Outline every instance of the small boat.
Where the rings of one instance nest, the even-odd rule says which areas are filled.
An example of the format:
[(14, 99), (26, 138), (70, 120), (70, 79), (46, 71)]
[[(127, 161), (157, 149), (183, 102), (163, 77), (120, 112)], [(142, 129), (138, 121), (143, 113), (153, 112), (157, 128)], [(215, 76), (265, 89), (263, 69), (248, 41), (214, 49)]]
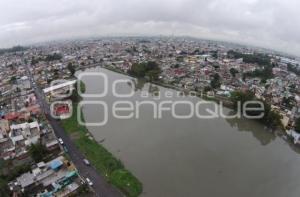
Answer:
[(105, 138), (104, 138), (100, 140), (99, 143), (103, 143), (105, 140)]

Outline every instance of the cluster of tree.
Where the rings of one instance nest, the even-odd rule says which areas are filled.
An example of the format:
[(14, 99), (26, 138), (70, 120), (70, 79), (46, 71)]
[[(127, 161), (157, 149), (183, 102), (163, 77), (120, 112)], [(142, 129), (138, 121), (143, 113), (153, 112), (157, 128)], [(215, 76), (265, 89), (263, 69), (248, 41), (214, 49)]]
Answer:
[(263, 69), (256, 69), (256, 70), (252, 72), (248, 72), (243, 74), (243, 80), (248, 77), (252, 78), (257, 77), (261, 79), (263, 81), (261, 82), (266, 82), (267, 79), (270, 79), (274, 77), (272, 69), (272, 66), (270, 65), (265, 65)]
[[(78, 92), (79, 92), (78, 89), (77, 84), (74, 85), (74, 90), (73, 88), (72, 93), (69, 99), (71, 99), (73, 103), (78, 103), (81, 99), (81, 97)], [(79, 86), (81, 93), (85, 93), (86, 89), (85, 85), (81, 80), (80, 83), (80, 88)]]
[(8, 184), (7, 186), (8, 182), (5, 178), (6, 177), (0, 177), (0, 194), (4, 196), (2, 197), (7, 197), (11, 196), (9, 194)]
[(24, 173), (29, 171), (31, 170), (31, 166), (29, 165), (20, 165), (15, 167), (10, 163), (5, 164), (10, 166), (8, 166), (6, 167), (11, 168), (13, 168), (14, 169), (10, 169), (9, 173), (6, 175), (5, 176), (3, 175), (0, 176), (0, 196), (3, 197), (7, 197), (11, 196), (10, 193), (10, 191), (7, 184), (11, 181), (15, 179)]
[(177, 56), (176, 59), (177, 62), (184, 62), (184, 57), (182, 56)]
[(291, 96), (289, 97), (283, 97), (282, 104), (284, 106), (288, 108), (288, 109), (292, 109), (295, 105), (296, 107), (296, 102), (295, 97)]
[(137, 63), (133, 64), (130, 70), (129, 69), (129, 74), (139, 78), (148, 77), (150, 81), (157, 80), (161, 72), (161, 70), (156, 62), (151, 61), (147, 61), (149, 62)]
[(42, 58), (36, 58), (32, 56), (31, 61), (31, 65), (35, 65), (36, 64), (40, 61), (42, 61)]
[(74, 75), (76, 71), (75, 68), (71, 62), (69, 62), (67, 66), (67, 67), (71, 74), (71, 76), (75, 76)]
[[(273, 129), (277, 128), (281, 126), (281, 120), (282, 116), (277, 112), (273, 110), (272, 111), (271, 105), (264, 101), (260, 100), (258, 100), (255, 96), (253, 92), (249, 91), (243, 92), (239, 91), (236, 91), (231, 94), (231, 100), (234, 104), (235, 111), (240, 109), (242, 113), (244, 112), (249, 116), (258, 116), (263, 113), (265, 115), (259, 119), (257, 119), (268, 127)], [(248, 108), (260, 108), (262, 103), (263, 104), (263, 108), (260, 112), (260, 110), (254, 110), (252, 111), (248, 109), (247, 111), (242, 111), (244, 110), (242, 106), (246, 101), (260, 101), (259, 103), (255, 103), (247, 105)], [(238, 106), (240, 105), (241, 107)]]
[(216, 59), (218, 58), (218, 51), (216, 50), (212, 50), (214, 51), (210, 51), (212, 57)]
[(237, 69), (233, 68), (232, 68), (229, 70), (232, 77), (235, 78), (237, 73), (239, 73), (239, 71)]
[(44, 145), (40, 144), (32, 144), (29, 148), (29, 152), (33, 160), (37, 163), (41, 162), (48, 154), (48, 151)]
[(3, 53), (20, 52), (26, 50), (27, 48), (20, 46), (13, 46), (15, 47), (4, 49), (0, 49), (0, 55), (5, 54)]
[(15, 84), (17, 80), (16, 76), (12, 76), (10, 79), (10, 83), (13, 84)]
[(231, 50), (227, 52), (227, 56), (231, 58), (240, 59), (238, 58), (243, 58), (243, 62), (248, 63), (255, 63), (262, 66), (265, 65), (270, 65), (271, 63), (271, 59), (267, 55), (259, 53), (251, 54), (245, 54), (235, 51)]
[(50, 54), (45, 57), (37, 57), (39, 58), (32, 57), (31, 60), (31, 65), (34, 65), (41, 61), (45, 61), (49, 62), (53, 61), (60, 60), (62, 59), (62, 55), (57, 53), (53, 53), (55, 54)]
[(46, 56), (45, 61), (51, 62), (49, 61), (54, 61), (62, 59), (62, 55), (57, 53), (52, 53), (54, 54), (50, 54)]
[(212, 79), (210, 84), (213, 89), (216, 89), (220, 87), (221, 85), (221, 79), (219, 75), (220, 74), (215, 73), (212, 77), (214, 79)]
[(300, 66), (299, 65), (297, 66), (291, 65), (293, 64), (288, 64), (287, 67), (288, 71), (295, 73), (296, 75), (300, 75)]
[(298, 118), (295, 123), (295, 131), (298, 133), (300, 133), (300, 118)]

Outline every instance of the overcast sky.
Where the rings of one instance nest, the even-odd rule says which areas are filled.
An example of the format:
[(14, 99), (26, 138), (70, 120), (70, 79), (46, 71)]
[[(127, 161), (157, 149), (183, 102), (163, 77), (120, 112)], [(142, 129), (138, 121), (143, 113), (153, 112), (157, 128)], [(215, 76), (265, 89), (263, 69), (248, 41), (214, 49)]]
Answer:
[(295, 0), (0, 0), (0, 47), (8, 47), (19, 44), (27, 44), (58, 39), (98, 36), (143, 35), (186, 35), (195, 37), (247, 43), (294, 54), (300, 56), (300, 0)]

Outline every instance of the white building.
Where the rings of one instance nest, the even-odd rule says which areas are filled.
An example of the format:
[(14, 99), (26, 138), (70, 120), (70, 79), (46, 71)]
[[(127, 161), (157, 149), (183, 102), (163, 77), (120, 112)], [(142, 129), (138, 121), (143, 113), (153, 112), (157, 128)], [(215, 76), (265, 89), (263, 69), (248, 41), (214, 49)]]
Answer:
[(10, 126), (11, 132), (9, 133), (9, 137), (12, 141), (15, 146), (19, 141), (24, 141), (25, 145), (25, 146), (29, 146), (29, 145), (38, 143), (38, 142), (40, 138), (40, 130), (38, 122), (33, 122), (29, 123), (24, 123)]

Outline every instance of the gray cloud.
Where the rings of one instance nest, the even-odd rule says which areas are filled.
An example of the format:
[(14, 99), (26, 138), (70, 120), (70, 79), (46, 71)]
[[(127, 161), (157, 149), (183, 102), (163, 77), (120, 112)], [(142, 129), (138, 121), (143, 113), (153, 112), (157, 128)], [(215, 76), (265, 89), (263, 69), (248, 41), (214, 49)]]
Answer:
[(197, 0), (79, 0), (0, 0), (0, 47), (6, 47), (18, 44), (25, 44), (56, 39), (96, 36), (123, 35), (188, 35), (197, 37), (239, 42), (271, 48), (295, 54), (300, 56), (300, 28), (299, 13), (300, 1), (296, 0), (283, 1), (278, 0)]

